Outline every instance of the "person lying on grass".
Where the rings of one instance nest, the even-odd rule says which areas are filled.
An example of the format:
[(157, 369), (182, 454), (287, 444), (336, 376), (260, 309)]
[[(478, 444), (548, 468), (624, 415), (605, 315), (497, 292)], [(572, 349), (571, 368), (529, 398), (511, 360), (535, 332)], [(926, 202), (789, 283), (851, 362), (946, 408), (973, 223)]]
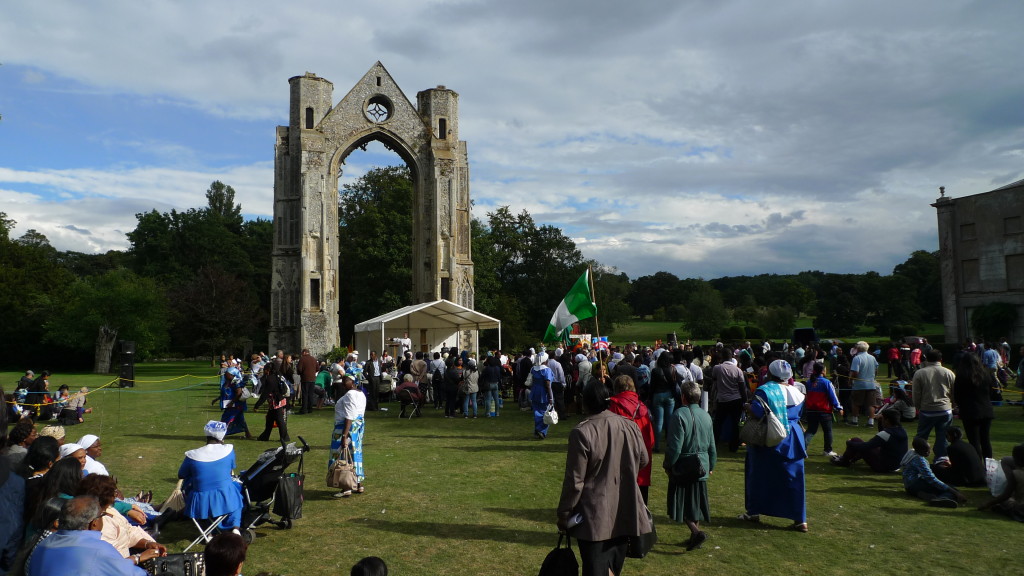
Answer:
[(927, 459), (932, 449), (926, 439), (915, 437), (912, 443), (913, 449), (907, 452), (901, 463), (904, 486), (907, 493), (918, 498), (925, 500), (932, 506), (947, 508), (955, 508), (966, 502), (966, 497), (956, 489), (944, 483), (934, 475)]

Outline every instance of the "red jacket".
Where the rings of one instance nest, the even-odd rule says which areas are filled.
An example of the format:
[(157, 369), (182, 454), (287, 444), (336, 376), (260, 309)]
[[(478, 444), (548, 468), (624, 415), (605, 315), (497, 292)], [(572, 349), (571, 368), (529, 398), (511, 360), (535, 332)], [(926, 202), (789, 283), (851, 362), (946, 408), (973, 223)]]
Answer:
[(609, 411), (634, 421), (640, 429), (648, 455), (648, 464), (638, 472), (637, 482), (639, 486), (651, 486), (652, 457), (655, 440), (655, 435), (648, 408), (640, 401), (636, 392), (630, 391), (625, 391), (611, 397)]

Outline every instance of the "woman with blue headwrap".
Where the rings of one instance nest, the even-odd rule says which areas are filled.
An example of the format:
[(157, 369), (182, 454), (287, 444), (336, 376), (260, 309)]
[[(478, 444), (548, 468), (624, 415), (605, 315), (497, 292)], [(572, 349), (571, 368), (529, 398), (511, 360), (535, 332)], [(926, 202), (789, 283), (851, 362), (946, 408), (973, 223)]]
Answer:
[(222, 443), (229, 427), (222, 421), (209, 421), (204, 428), (207, 442), (205, 446), (185, 452), (185, 459), (179, 469), (178, 477), (183, 480), (182, 488), (185, 494), (185, 516), (197, 519), (213, 519), (225, 514), (229, 515), (221, 524), (222, 529), (238, 529), (241, 523), (243, 504), (241, 485), (234, 480), (232, 473), (236, 466), (236, 458), (232, 445)]
[(786, 428), (787, 436), (778, 446), (747, 446), (745, 465), (745, 512), (739, 519), (759, 523), (761, 514), (793, 520), (792, 529), (807, 533), (804, 463), (807, 454), (805, 440), (799, 421), (804, 394), (791, 385), (792, 369), (788, 362), (776, 359), (770, 364), (768, 382), (757, 388), (755, 395), (765, 403), (754, 401), (745, 406), (751, 417), (759, 419), (765, 415), (765, 405), (775, 415)]

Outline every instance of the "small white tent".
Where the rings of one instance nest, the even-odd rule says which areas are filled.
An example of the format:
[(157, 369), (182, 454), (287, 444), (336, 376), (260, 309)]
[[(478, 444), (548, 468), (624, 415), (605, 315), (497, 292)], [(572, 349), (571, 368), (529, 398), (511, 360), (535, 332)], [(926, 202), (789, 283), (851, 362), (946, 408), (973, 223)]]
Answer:
[(413, 343), (412, 350), (438, 351), (443, 344), (460, 349), (470, 349), (479, 355), (478, 342), (459, 342), (463, 330), (473, 330), (478, 339), (478, 331), (482, 329), (498, 329), (498, 344), (501, 348), (501, 321), (446, 300), (430, 302), (408, 306), (357, 324), (354, 329), (356, 349), (360, 351), (363, 360), (367, 358), (370, 350), (379, 351), (389, 345), (394, 346), (393, 339), (401, 338), (407, 332)]

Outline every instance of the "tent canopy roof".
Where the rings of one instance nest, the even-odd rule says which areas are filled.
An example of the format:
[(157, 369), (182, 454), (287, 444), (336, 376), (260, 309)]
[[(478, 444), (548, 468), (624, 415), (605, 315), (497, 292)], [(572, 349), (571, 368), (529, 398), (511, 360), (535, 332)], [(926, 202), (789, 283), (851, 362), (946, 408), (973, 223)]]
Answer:
[(408, 306), (360, 323), (355, 326), (355, 332), (368, 332), (380, 330), (383, 323), (385, 329), (418, 329), (449, 328), (454, 330), (473, 329), (495, 329), (500, 327), (500, 321), (491, 317), (446, 300), (441, 300)]

